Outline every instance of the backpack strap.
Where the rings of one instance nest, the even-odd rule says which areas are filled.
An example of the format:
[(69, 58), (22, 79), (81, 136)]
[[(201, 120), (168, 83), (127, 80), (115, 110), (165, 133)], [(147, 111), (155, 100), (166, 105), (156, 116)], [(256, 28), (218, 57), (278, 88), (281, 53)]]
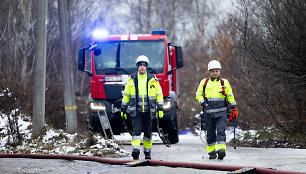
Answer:
[(228, 105), (227, 94), (225, 93), (225, 89), (224, 80), (220, 77), (221, 84), (222, 90), (220, 93), (222, 93), (225, 97), (225, 101), (227, 107)]
[(219, 93), (222, 93), (226, 98), (227, 96), (225, 92), (224, 80), (220, 77), (221, 84), (222, 90), (223, 91)]
[(203, 86), (203, 96), (205, 101), (207, 102), (207, 99), (205, 95), (205, 91), (207, 84), (209, 80), (209, 76), (207, 79), (206, 77), (206, 80)]

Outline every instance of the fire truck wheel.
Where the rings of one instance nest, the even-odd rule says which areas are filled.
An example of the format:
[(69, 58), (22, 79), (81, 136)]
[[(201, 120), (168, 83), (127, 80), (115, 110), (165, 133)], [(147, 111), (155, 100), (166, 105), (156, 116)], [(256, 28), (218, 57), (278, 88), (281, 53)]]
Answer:
[(173, 110), (175, 111), (172, 111), (172, 118), (174, 118), (167, 121), (169, 121), (167, 130), (168, 138), (171, 144), (174, 144), (179, 142), (178, 126), (177, 117), (177, 110)]

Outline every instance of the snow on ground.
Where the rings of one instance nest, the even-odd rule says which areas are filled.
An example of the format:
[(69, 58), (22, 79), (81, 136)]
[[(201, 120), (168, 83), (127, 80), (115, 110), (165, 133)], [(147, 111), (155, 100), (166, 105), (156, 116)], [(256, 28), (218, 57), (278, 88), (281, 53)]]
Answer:
[(120, 148), (113, 140), (109, 139), (105, 139), (100, 135), (94, 135), (91, 137), (86, 136), (77, 134), (78, 133), (72, 134), (66, 133), (62, 130), (55, 130), (46, 125), (46, 131), (44, 135), (39, 137), (36, 139), (31, 139), (32, 133), (31, 127), (32, 127), (31, 119), (29, 116), (21, 115), (17, 115), (18, 121), (19, 132), (22, 136), (20, 144), (15, 146), (13, 141), (15, 141), (14, 136), (9, 133), (9, 118), (13, 121), (14, 111), (10, 115), (6, 115), (0, 112), (0, 153), (36, 153), (59, 154), (84, 155), (93, 156), (125, 156), (129, 154), (126, 151)]

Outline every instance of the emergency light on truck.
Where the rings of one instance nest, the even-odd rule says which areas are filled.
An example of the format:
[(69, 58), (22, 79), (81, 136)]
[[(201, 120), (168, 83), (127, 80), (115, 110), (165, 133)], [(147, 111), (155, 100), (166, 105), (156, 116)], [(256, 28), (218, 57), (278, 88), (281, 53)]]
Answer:
[(96, 39), (101, 40), (99, 39), (104, 39), (108, 37), (109, 33), (106, 29), (95, 29), (92, 34), (93, 38)]

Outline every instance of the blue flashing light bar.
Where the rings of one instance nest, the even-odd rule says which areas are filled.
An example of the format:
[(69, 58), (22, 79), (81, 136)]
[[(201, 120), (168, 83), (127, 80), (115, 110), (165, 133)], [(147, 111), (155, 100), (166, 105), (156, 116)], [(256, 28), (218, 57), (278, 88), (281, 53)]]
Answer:
[(166, 31), (152, 31), (152, 34), (156, 34), (165, 35), (166, 33)]
[(92, 37), (99, 40), (100, 39), (104, 39), (108, 37), (109, 33), (106, 29), (100, 29), (102, 28), (94, 30), (92, 34), (94, 36)]

